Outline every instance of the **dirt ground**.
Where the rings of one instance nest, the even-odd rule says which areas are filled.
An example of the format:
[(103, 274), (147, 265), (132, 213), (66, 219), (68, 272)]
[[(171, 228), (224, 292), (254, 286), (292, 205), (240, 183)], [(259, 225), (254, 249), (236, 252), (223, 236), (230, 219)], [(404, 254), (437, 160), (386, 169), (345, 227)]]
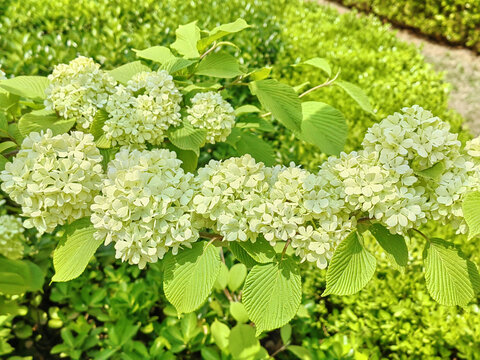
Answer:
[[(480, 57), (468, 49), (458, 48), (436, 43), (419, 36), (410, 31), (404, 30), (398, 30), (397, 36), (404, 41), (412, 43), (419, 47), (426, 60), (432, 64), (437, 71), (441, 71), (445, 73), (445, 78), (452, 86), (450, 97), (449, 106), (458, 112), (466, 119), (467, 125), (475, 135), (480, 135)], [(341, 14), (350, 10), (350, 9), (325, 0), (318, 0), (320, 4), (335, 7)]]

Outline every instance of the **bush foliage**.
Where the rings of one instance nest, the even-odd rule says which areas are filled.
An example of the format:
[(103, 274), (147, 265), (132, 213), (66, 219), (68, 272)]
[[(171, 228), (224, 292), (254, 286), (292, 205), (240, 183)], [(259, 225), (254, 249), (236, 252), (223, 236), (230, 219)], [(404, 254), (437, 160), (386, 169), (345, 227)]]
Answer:
[(455, 45), (464, 45), (475, 50), (476, 52), (480, 52), (480, 3), (476, 1), (454, 0), (440, 0), (442, 1), (430, 0), (426, 1), (422, 0), (336, 0), (347, 6), (354, 7), (364, 11), (370, 12), (401, 26), (415, 29), (424, 34), (432, 38), (445, 40)]

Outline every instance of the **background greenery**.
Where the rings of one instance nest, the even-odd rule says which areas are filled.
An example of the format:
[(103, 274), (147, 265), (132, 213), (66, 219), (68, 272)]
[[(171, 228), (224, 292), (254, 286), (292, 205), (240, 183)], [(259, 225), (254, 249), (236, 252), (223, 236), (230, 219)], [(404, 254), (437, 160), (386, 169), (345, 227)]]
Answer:
[[(61, 0), (56, 1), (20, 0), (0, 0), (0, 62), (7, 75), (48, 74), (56, 63), (69, 61), (79, 54), (89, 56), (111, 68), (136, 58), (131, 50), (171, 42), (176, 25), (196, 20), (206, 29), (242, 17), (255, 27), (236, 36), (235, 41), (241, 48), (243, 61), (253, 65), (273, 65), (275, 74), (292, 85), (308, 81), (313, 85), (324, 82), (325, 76), (314, 68), (288, 66), (315, 56), (327, 58), (336, 70), (341, 70), (341, 78), (359, 85), (365, 90), (374, 106), (376, 116), (365, 113), (337, 87), (329, 87), (311, 95), (311, 99), (324, 101), (342, 110), (350, 126), (347, 150), (357, 148), (367, 127), (404, 106), (419, 104), (450, 123), (454, 131), (462, 131), (462, 139), (468, 138), (470, 133), (461, 130), (462, 118), (447, 108), (449, 85), (443, 81), (443, 75), (434, 71), (414, 47), (397, 40), (393, 32), (374, 17), (359, 17), (353, 13), (339, 16), (337, 12), (308, 2), (292, 1), (209, 0), (198, 2), (182, 0), (153, 1)], [(228, 313), (209, 303), (199, 310), (192, 333), (182, 332), (182, 325), (170, 307), (165, 307), (156, 265), (142, 272), (130, 266), (112, 261), (111, 249), (105, 248), (82, 276), (71, 283), (46, 285), (43, 294), (27, 294), (18, 299), (3, 299), (0, 305), (0, 314), (0, 354), (53, 358), (48, 352), (62, 352), (73, 358), (191, 358), (205, 357), (213, 342), (209, 327), (220, 310), (229, 326), (236, 323)], [(440, 307), (429, 297), (419, 271), (419, 253), (415, 251), (409, 271), (403, 275), (383, 264), (366, 289), (354, 296), (321, 298), (325, 273), (305, 265), (303, 272), (306, 294), (299, 316), (294, 321), (292, 343), (309, 348), (311, 358), (380, 359), (480, 358), (475, 349), (480, 348), (479, 309), (475, 304), (465, 309)], [(313, 148), (296, 140), (288, 132), (274, 133), (279, 161), (296, 161), (313, 170), (325, 158)], [(480, 261), (474, 250), (478, 243), (467, 243), (463, 237), (456, 237), (447, 229), (432, 228), (439, 236), (457, 241), (476, 262)], [(48, 254), (56, 240), (48, 238), (40, 240), (33, 237), (31, 247), (38, 252)], [(272, 353), (282, 345), (278, 331), (269, 334), (260, 341)], [(42, 264), (49, 280), (51, 276), (50, 262), (46, 257)], [(280, 352), (278, 359), (296, 358), (291, 352)], [(219, 300), (225, 300), (219, 290)]]
[(477, 1), (461, 0), (335, 0), (347, 6), (355, 7), (363, 11), (371, 12), (398, 25), (415, 29), (424, 34), (436, 39), (441, 39), (453, 44), (461, 44), (480, 52), (480, 3)]

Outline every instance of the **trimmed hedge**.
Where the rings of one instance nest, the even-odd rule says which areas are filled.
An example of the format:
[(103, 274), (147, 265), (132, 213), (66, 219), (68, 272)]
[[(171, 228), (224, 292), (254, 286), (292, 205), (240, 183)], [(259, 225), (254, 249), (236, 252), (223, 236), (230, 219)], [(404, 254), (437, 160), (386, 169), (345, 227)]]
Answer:
[(464, 45), (480, 53), (480, 1), (458, 0), (334, 0), (344, 5), (356, 8), (363, 11), (373, 13), (397, 25), (414, 29), (427, 36), (436, 39), (440, 39), (454, 45)]

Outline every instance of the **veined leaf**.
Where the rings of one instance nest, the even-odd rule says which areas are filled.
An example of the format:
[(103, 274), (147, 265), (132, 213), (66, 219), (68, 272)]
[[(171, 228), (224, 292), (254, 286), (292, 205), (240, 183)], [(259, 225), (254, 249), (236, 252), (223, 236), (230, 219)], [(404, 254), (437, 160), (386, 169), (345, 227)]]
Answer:
[(444, 163), (445, 162), (441, 161), (435, 164), (431, 167), (427, 169), (419, 171), (416, 172), (416, 174), (428, 179), (437, 180), (439, 180), (446, 168)]
[(97, 140), (104, 134), (103, 127), (105, 123), (105, 122), (108, 118), (108, 114), (105, 110), (101, 109), (99, 110), (98, 110), (91, 124), (90, 128), (90, 132), (94, 137), (95, 140)]
[(155, 46), (142, 50), (134, 50), (137, 56), (141, 58), (147, 59), (162, 64), (166, 63), (166, 62), (176, 58), (168, 48), (163, 46)]
[(146, 71), (148, 72), (152, 70), (149, 67), (143, 64), (139, 61), (135, 61), (121, 66), (109, 71), (109, 73), (114, 79), (123, 84), (125, 84), (136, 74), (140, 72)]
[(181, 160), (182, 162), (181, 168), (182, 167), (184, 171), (192, 173), (195, 173), (198, 163), (198, 156), (196, 152), (191, 150), (185, 150), (181, 149), (170, 143), (166, 144), (167, 148), (171, 150), (176, 152), (177, 158)]
[(479, 234), (480, 234), (480, 192), (478, 191), (468, 193), (464, 198), (462, 206), (463, 210), (463, 215), (466, 222), (469, 228), (468, 239), (471, 239)]
[(212, 325), (211, 326), (211, 330), (212, 336), (216, 345), (222, 350), (227, 348), (228, 347), (230, 331), (229, 327), (223, 323), (215, 319)]
[(266, 166), (270, 166), (274, 165), (275, 161), (274, 151), (272, 146), (268, 143), (255, 135), (249, 132), (242, 131), (241, 136), (235, 147), (239, 154), (239, 155), (250, 154), (255, 160), (259, 162), (263, 162)]
[(173, 128), (169, 128), (168, 133), (168, 138), (174, 145), (183, 150), (192, 150), (198, 154), (199, 148), (205, 144), (206, 138), (206, 131), (207, 130), (193, 127), (190, 123), (184, 122), (183, 124), (177, 127)]
[(167, 253), (164, 260), (164, 289), (167, 299), (177, 310), (178, 314), (192, 312), (199, 308), (205, 301), (211, 292), (219, 271), (221, 263), (218, 252), (214, 246), (205, 242), (198, 242), (193, 244), (191, 249), (182, 249), (177, 255), (173, 255), (171, 251)]
[(249, 325), (243, 324), (238, 324), (230, 331), (229, 338), (229, 349), (233, 359), (238, 360), (251, 360), (255, 359), (256, 355), (261, 349), (260, 342), (255, 336), (255, 329)]
[(408, 249), (403, 236), (396, 234), (391, 234), (389, 230), (380, 224), (376, 223), (369, 227), (369, 230), (376, 239), (380, 245), (384, 250), (393, 266), (400, 271), (404, 273), (404, 268), (408, 262)]
[(28, 291), (37, 291), (42, 288), (44, 280), (44, 274), (38, 266), (26, 260), (13, 260), (4, 258), (0, 258), (0, 293), (11, 295), (16, 295), (24, 293)]
[(197, 49), (197, 43), (200, 39), (200, 30), (197, 26), (195, 21), (188, 24), (179, 26), (176, 31), (176, 39), (174, 43), (172, 43), (171, 48), (175, 49), (178, 53), (188, 58), (195, 58), (200, 56), (200, 55)]
[(425, 269), (425, 278), (428, 291), (434, 300), (443, 305), (454, 306), (452, 305), (466, 306), (473, 299), (480, 289), (480, 276), (474, 263), (467, 259), (453, 244), (440, 239), (431, 239), (426, 245), (423, 253)]
[(300, 100), (293, 88), (288, 85), (280, 83), (272, 79), (268, 79), (266, 80), (254, 81), (249, 84), (249, 87), (253, 95), (256, 95), (264, 108), (272, 113), (273, 117), (279, 121), (289, 129), (295, 132), (301, 132), (302, 114), (302, 108)]
[(38, 76), (20, 76), (9, 79), (0, 81), (0, 87), (6, 90), (10, 93), (26, 98), (34, 100), (43, 100), (46, 98), (45, 91), (49, 83), (48, 79), (46, 77)]
[(264, 68), (256, 69), (247, 74), (250, 78), (256, 81), (262, 80), (268, 78), (272, 70), (272, 67), (262, 67)]
[(16, 148), (17, 148), (17, 144), (11, 141), (7, 141), (0, 143), (0, 153), (6, 152), (6, 150), (10, 150)]
[(357, 231), (353, 231), (350, 235), (341, 242), (336, 249), (327, 271), (327, 285), (322, 297), (330, 294), (339, 295), (351, 295), (361, 290), (371, 279), (375, 271), (376, 265), (376, 258), (366, 250), (361, 243)]
[(195, 63), (195, 61), (177, 57), (167, 61), (159, 67), (163, 70), (166, 70), (169, 74), (173, 74), (177, 72), (186, 68)]
[(331, 68), (327, 60), (323, 58), (316, 57), (311, 59), (310, 59), (295, 65), (293, 66), (309, 65), (313, 66), (322, 70), (329, 76), (331, 76)]
[(365, 111), (373, 114), (373, 109), (370, 103), (369, 99), (361, 88), (347, 81), (338, 80), (333, 83), (340, 87)]
[(239, 108), (235, 109), (235, 116), (239, 116), (248, 113), (256, 113), (260, 112), (260, 109), (259, 109), (255, 106), (247, 104), (247, 105), (240, 106)]
[(240, 70), (238, 60), (233, 56), (225, 52), (216, 52), (208, 55), (200, 62), (195, 72), (198, 75), (202, 75), (221, 78), (232, 78), (241, 75), (242, 73)]
[(274, 248), (263, 238), (260, 237), (254, 242), (247, 241), (238, 243), (247, 253), (256, 262), (261, 264), (264, 263), (274, 262), (276, 255)]
[(301, 126), (301, 133), (300, 137), (304, 140), (319, 147), (322, 151), (329, 155), (338, 155), (343, 149), (347, 138), (348, 128), (345, 119), (340, 111), (325, 103), (312, 101), (302, 103), (303, 120)]
[(243, 304), (239, 302), (230, 302), (230, 306), (229, 309), (232, 316), (237, 322), (238, 323), (245, 323), (249, 320), (248, 315)]
[(241, 263), (237, 263), (232, 266), (229, 271), (228, 280), (227, 284), (229, 289), (234, 292), (238, 290), (242, 285), (244, 282), (245, 278), (247, 274), (247, 269), (245, 265)]
[(96, 240), (93, 235), (95, 231), (89, 219), (90, 218), (82, 218), (66, 226), (66, 231), (63, 238), (58, 245), (53, 254), (53, 262), (55, 270), (55, 274), (51, 281), (62, 282), (71, 280), (76, 278), (82, 274), (98, 247), (102, 244), (103, 240)]
[(215, 41), (227, 35), (241, 31), (246, 28), (251, 27), (244, 20), (239, 18), (235, 21), (231, 23), (225, 24), (218, 26), (210, 31), (208, 36), (198, 41), (197, 47), (201, 51), (205, 49), (209, 45)]
[(230, 250), (233, 254), (238, 260), (249, 268), (250, 268), (258, 264), (246, 251), (241, 245), (240, 247), (240, 242), (230, 242), (229, 247)]
[(55, 113), (55, 112), (43, 109), (44, 110), (36, 110), (29, 113), (24, 114), (20, 119), (18, 123), (18, 129), (23, 137), (27, 136), (32, 132), (39, 132), (43, 130), (50, 129), (52, 130), (53, 135), (57, 135), (62, 134), (67, 132), (74, 126), (76, 119), (69, 119), (59, 118)]
[(257, 330), (257, 335), (265, 331), (271, 330), (279, 328), (289, 322), (295, 315), (300, 305), (301, 299), (301, 280), (300, 273), (297, 262), (287, 255), (280, 263), (273, 263), (258, 265), (254, 266), (247, 276), (244, 287), (242, 300), (248, 313), (250, 319), (255, 323)]

